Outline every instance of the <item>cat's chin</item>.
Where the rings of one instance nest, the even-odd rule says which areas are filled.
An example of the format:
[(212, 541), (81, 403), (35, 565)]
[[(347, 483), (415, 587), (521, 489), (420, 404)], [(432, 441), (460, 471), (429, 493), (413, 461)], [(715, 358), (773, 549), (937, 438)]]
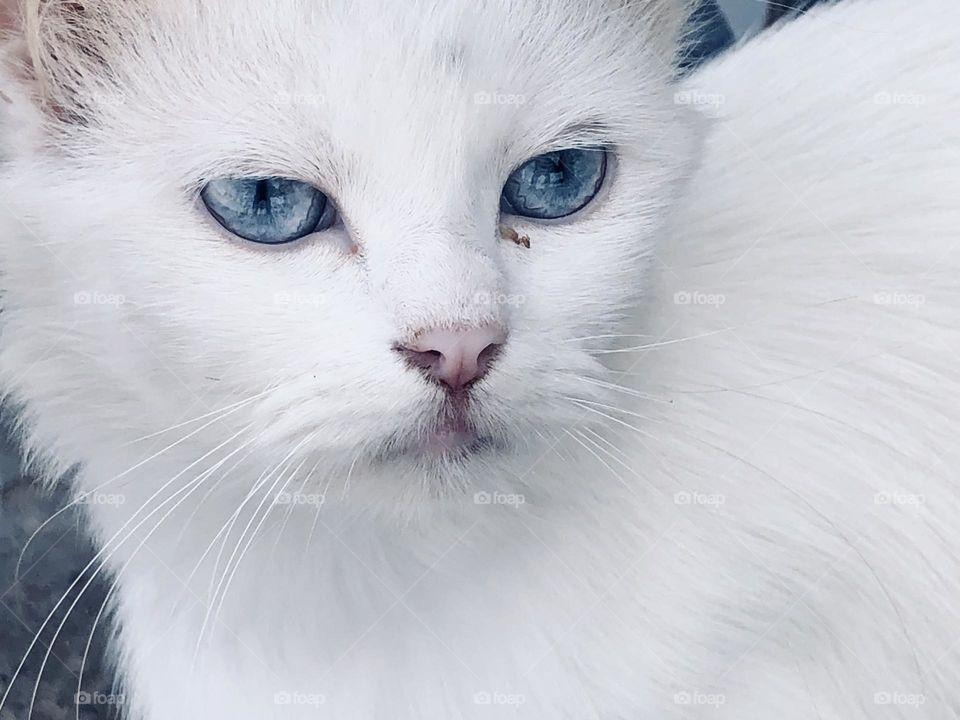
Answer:
[(410, 462), (426, 470), (440, 471), (451, 465), (463, 464), (474, 460), (491, 459), (499, 455), (509, 454), (511, 448), (506, 442), (491, 435), (483, 435), (472, 429), (455, 429), (440, 427), (418, 439), (402, 444), (393, 444), (377, 454), (375, 461), (379, 466), (402, 461)]

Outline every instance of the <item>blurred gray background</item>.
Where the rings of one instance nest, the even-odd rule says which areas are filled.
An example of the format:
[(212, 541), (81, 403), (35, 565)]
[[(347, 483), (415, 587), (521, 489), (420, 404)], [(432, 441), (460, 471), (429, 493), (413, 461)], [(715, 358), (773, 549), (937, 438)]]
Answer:
[(725, 14), (735, 35), (740, 37), (762, 28), (767, 4), (766, 0), (717, 0)]

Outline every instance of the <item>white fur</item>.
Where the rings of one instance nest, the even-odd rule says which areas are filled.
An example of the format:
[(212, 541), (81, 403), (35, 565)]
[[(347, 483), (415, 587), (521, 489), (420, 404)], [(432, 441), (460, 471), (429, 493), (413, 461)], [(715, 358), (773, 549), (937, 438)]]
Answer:
[[(950, 718), (958, 713), (960, 550), (956, 464), (958, 259), (960, 8), (948, 0), (850, 0), (773, 31), (673, 87), (670, 52), (684, 13), (669, 2), (359, 2), (176, 2), (152, 9), (104, 2), (73, 31), (96, 52), (72, 52), (62, 33), (34, 36), (34, 79), (5, 81), (0, 213), (0, 385), (16, 407), (26, 443), (52, 481), (71, 466), (117, 586), (117, 621), (127, 709), (136, 720), (284, 718), (669, 718)], [(428, 466), (405, 455), (383, 462), (376, 452), (415, 440), (442, 399), (390, 351), (391, 343), (423, 326), (493, 319), (511, 327), (506, 353), (477, 392), (479, 423), (514, 449), (459, 465)], [(346, 227), (279, 250), (256, 250), (225, 237), (194, 199), (202, 179), (242, 171), (304, 176), (336, 197)], [(573, 126), (563, 144), (609, 142), (618, 157), (603, 195), (584, 213), (564, 223), (516, 225), (532, 239), (529, 251), (497, 238), (496, 200), (505, 174)], [(476, 105), (475, 92), (524, 95), (522, 105)], [(475, 494), (499, 492), (523, 502), (476, 503)], [(290, 495), (322, 506), (271, 504)]]

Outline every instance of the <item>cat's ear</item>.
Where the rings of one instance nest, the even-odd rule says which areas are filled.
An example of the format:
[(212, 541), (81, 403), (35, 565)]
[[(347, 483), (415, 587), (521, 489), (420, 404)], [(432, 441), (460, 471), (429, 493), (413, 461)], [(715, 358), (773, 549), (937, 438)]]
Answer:
[(4, 32), (14, 27), (15, 20), (17, 13), (17, 3), (12, 0), (0, 0), (0, 32)]
[(24, 71), (29, 67), (29, 56), (24, 29), (23, 0), (0, 0), (0, 58), (2, 77), (5, 84), (26, 78), (30, 73)]
[[(36, 4), (30, 0), (0, 0), (0, 62), (2, 62), (2, 79), (5, 85), (12, 83), (25, 89), (29, 88), (28, 95), (35, 96), (36, 77), (31, 57), (31, 44), (30, 39), (32, 23), (28, 22), (28, 14)], [(11, 86), (6, 90), (13, 90)]]
[(33, 86), (33, 94), (43, 109), (60, 120), (73, 121), (82, 120), (91, 94), (100, 92), (108, 78), (109, 65), (105, 62), (111, 45), (116, 43), (117, 33), (112, 31), (112, 16), (122, 5), (113, 0), (0, 0), (0, 9), (4, 34), (13, 38), (10, 45), (16, 48), (18, 75)]

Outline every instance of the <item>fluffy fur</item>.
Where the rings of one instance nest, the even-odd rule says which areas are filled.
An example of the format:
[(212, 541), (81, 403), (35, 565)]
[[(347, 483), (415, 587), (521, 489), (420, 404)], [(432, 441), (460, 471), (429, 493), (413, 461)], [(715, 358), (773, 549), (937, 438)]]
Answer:
[[(534, 718), (954, 718), (960, 627), (953, 605), (960, 585), (954, 431), (960, 387), (957, 366), (959, 139), (960, 8), (948, 0), (851, 0), (771, 32), (676, 86), (671, 67), (685, 10), (674, 2), (279, 2), (104, 2), (34, 4), (25, 42), (8, 43), (0, 180), (0, 381), (34, 457), (53, 481), (71, 467), (114, 582), (125, 705), (130, 718), (445, 719), (517, 715)], [(471, 405), (493, 448), (464, 462), (430, 462), (409, 452), (443, 399), (389, 349), (421, 327), (493, 320), (510, 327), (507, 349)], [(255, 249), (227, 238), (195, 200), (203, 179), (242, 172), (302, 176), (331, 193), (345, 217), (341, 228), (289, 248)], [(529, 250), (497, 237), (497, 194), (509, 170), (547, 148), (604, 142), (616, 150), (615, 166), (601, 198), (569, 222), (516, 225), (532, 239)], [(515, 95), (515, 102), (477, 104), (476, 93)]]

